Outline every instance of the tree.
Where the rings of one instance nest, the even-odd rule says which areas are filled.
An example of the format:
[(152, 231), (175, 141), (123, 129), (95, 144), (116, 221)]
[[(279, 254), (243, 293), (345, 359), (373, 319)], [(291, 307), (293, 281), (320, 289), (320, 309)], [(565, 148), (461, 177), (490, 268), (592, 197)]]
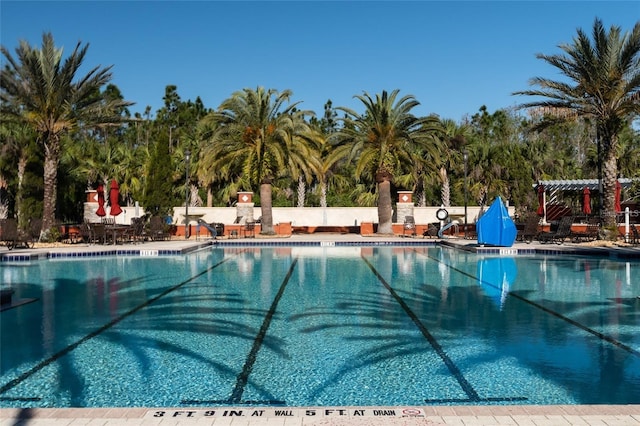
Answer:
[(156, 143), (152, 154), (149, 158), (149, 163), (147, 166), (147, 179), (143, 203), (145, 207), (145, 211), (153, 215), (164, 216), (172, 214), (172, 206), (176, 205), (177, 201), (173, 195), (173, 173), (172, 158), (169, 152), (169, 135), (161, 133)]
[(79, 42), (69, 57), (62, 61), (63, 50), (55, 47), (53, 37), (50, 33), (44, 33), (41, 49), (34, 48), (25, 41), (21, 41), (14, 58), (3, 45), (1, 50), (8, 63), (0, 72), (0, 97), (3, 119), (9, 119), (30, 124), (37, 134), (37, 140), (44, 153), (43, 235), (55, 224), (57, 192), (57, 176), (61, 153), (61, 137), (81, 126), (91, 126), (120, 121), (119, 110), (130, 103), (117, 99), (105, 101), (99, 89), (111, 80), (111, 67), (91, 69), (86, 75), (76, 78), (89, 46)]
[(355, 175), (357, 179), (366, 174), (376, 181), (378, 197), (378, 234), (392, 234), (392, 208), (391, 187), (395, 174), (402, 170), (403, 165), (412, 164), (415, 158), (411, 154), (422, 149), (430, 152), (437, 151), (439, 130), (438, 126), (439, 120), (434, 116), (419, 118), (413, 115), (410, 111), (420, 103), (410, 94), (398, 99), (399, 90), (395, 89), (390, 94), (384, 91), (373, 99), (368, 93), (356, 96), (365, 106), (365, 112), (361, 114), (347, 108), (338, 108), (345, 112), (344, 126), (331, 137), (340, 145), (336, 149), (336, 155), (345, 157), (349, 161), (356, 160)]
[(297, 103), (286, 105), (293, 93), (288, 90), (281, 92), (272, 89), (266, 90), (260, 86), (256, 90), (246, 89), (236, 92), (221, 104), (218, 110), (205, 117), (203, 125), (214, 123), (211, 137), (205, 142), (200, 156), (202, 170), (215, 170), (216, 178), (234, 182), (242, 181), (249, 186), (260, 186), (261, 234), (273, 234), (272, 199), (272, 186), (275, 179), (287, 174), (295, 180), (300, 174), (311, 175), (314, 158), (309, 142), (311, 131), (304, 118), (310, 112), (296, 110)]
[(519, 108), (544, 107), (555, 119), (564, 120), (578, 118), (587, 118), (595, 121), (599, 151), (598, 161), (602, 164), (603, 180), (605, 224), (615, 227), (615, 188), (618, 175), (617, 161), (619, 134), (640, 111), (640, 21), (635, 25), (631, 33), (622, 33), (619, 27), (612, 25), (607, 33), (600, 19), (596, 18), (593, 27), (592, 40), (579, 28), (572, 44), (563, 44), (559, 46), (564, 54), (549, 55), (537, 54), (538, 58), (557, 68), (567, 80), (557, 81), (540, 77), (533, 78), (530, 83), (540, 89), (520, 91), (513, 94), (543, 97), (543, 99), (523, 104)]
[(439, 170), (439, 174), (442, 188), (441, 193), (442, 205), (446, 207), (451, 206), (451, 187), (449, 174), (454, 167), (460, 168), (464, 166), (463, 152), (466, 144), (466, 140), (469, 136), (471, 128), (465, 124), (458, 125), (452, 120), (446, 118), (443, 122), (444, 131), (443, 144), (444, 147)]

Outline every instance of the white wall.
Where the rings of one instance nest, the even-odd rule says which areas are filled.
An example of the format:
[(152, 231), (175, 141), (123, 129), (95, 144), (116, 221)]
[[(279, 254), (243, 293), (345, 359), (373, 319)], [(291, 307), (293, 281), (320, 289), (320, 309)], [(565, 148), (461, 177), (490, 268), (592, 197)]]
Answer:
[[(293, 207), (273, 207), (273, 224), (291, 222), (293, 226), (360, 226), (362, 222), (378, 222), (377, 207), (305, 207), (301, 208)], [(198, 216), (208, 223), (215, 222), (219, 223), (232, 224), (236, 218), (236, 207), (188, 207), (192, 225), (196, 223)], [(414, 207), (414, 216), (416, 224), (424, 224), (437, 222), (436, 213), (441, 207)], [(464, 224), (464, 206), (453, 206), (446, 209), (452, 219)], [(479, 217), (480, 207), (470, 205), (467, 209), (467, 223), (475, 223)], [(173, 224), (184, 224), (185, 207), (174, 207)], [(260, 207), (254, 207), (254, 219), (258, 219), (261, 215)], [(515, 207), (509, 207), (509, 213), (512, 217), (515, 213)], [(398, 218), (396, 223), (402, 223), (405, 218)]]

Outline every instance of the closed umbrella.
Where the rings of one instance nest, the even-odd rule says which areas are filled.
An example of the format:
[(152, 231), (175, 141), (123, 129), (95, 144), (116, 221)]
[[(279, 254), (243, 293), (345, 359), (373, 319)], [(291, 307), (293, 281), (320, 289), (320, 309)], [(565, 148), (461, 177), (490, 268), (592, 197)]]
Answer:
[(544, 186), (540, 185), (539, 187), (538, 185), (538, 198), (539, 206), (537, 212), (538, 216), (543, 216), (545, 207), (544, 192), (545, 191)]
[(110, 211), (110, 215), (115, 216), (119, 215), (122, 211), (119, 205), (119, 186), (114, 178), (111, 183), (110, 188), (109, 199), (111, 208)]
[(585, 187), (583, 191), (583, 207), (582, 209), (584, 214), (589, 215), (591, 214), (590, 199), (590, 192), (589, 188)]
[(614, 205), (616, 214), (617, 213), (622, 211), (620, 200), (621, 196), (621, 185), (619, 181), (616, 181), (615, 194), (615, 205)]
[(106, 215), (106, 213), (104, 207), (105, 201), (104, 192), (104, 188), (102, 184), (99, 184), (97, 188), (98, 206), (98, 208), (96, 212), (96, 215), (102, 217)]

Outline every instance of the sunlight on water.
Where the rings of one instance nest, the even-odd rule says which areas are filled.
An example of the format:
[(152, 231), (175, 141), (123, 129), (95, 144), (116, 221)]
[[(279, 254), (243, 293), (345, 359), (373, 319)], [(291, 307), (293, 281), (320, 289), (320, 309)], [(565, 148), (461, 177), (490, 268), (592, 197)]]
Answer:
[(1, 312), (0, 405), (4, 407), (125, 406), (209, 406), (238, 404), (306, 406), (325, 405), (519, 404), (640, 404), (640, 297), (639, 262), (576, 256), (482, 256), (446, 248), (412, 246), (280, 247), (219, 247), (185, 256), (149, 257), (112, 257), (15, 263), (0, 266), (0, 285), (15, 288), (14, 298), (38, 298), (35, 302)]

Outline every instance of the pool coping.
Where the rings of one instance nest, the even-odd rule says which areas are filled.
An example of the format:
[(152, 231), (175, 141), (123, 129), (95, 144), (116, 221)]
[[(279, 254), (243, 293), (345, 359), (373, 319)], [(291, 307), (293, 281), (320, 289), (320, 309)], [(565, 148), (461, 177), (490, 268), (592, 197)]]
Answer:
[(0, 248), (0, 264), (7, 262), (26, 262), (51, 259), (91, 258), (101, 256), (144, 256), (148, 257), (181, 255), (191, 253), (211, 246), (226, 247), (248, 247), (318, 246), (322, 247), (343, 246), (414, 246), (427, 247), (440, 245), (479, 254), (494, 255), (531, 255), (535, 254), (550, 255), (570, 255), (606, 257), (624, 259), (640, 259), (640, 247), (609, 246), (605, 247), (597, 247), (571, 243), (558, 244), (543, 244), (536, 242), (529, 243), (517, 242), (511, 247), (500, 247), (480, 245), (474, 240), (467, 240), (458, 238), (434, 239), (394, 237), (364, 237), (357, 234), (337, 234), (324, 233), (293, 235), (286, 238), (279, 237), (267, 238), (187, 240), (150, 241), (136, 244), (110, 245), (68, 244), (52, 247), (8, 250), (4, 247)]
[(377, 407), (284, 407), (278, 409), (263, 407), (162, 408), (139, 407), (135, 408), (35, 408), (28, 409), (10, 408), (0, 409), (0, 422), (7, 425), (9, 420), (16, 424), (92, 424), (109, 425), (136, 424), (155, 425), (178, 424), (241, 425), (358, 425), (502, 425), (640, 425), (640, 405), (477, 405), (473, 406), (399, 406)]

